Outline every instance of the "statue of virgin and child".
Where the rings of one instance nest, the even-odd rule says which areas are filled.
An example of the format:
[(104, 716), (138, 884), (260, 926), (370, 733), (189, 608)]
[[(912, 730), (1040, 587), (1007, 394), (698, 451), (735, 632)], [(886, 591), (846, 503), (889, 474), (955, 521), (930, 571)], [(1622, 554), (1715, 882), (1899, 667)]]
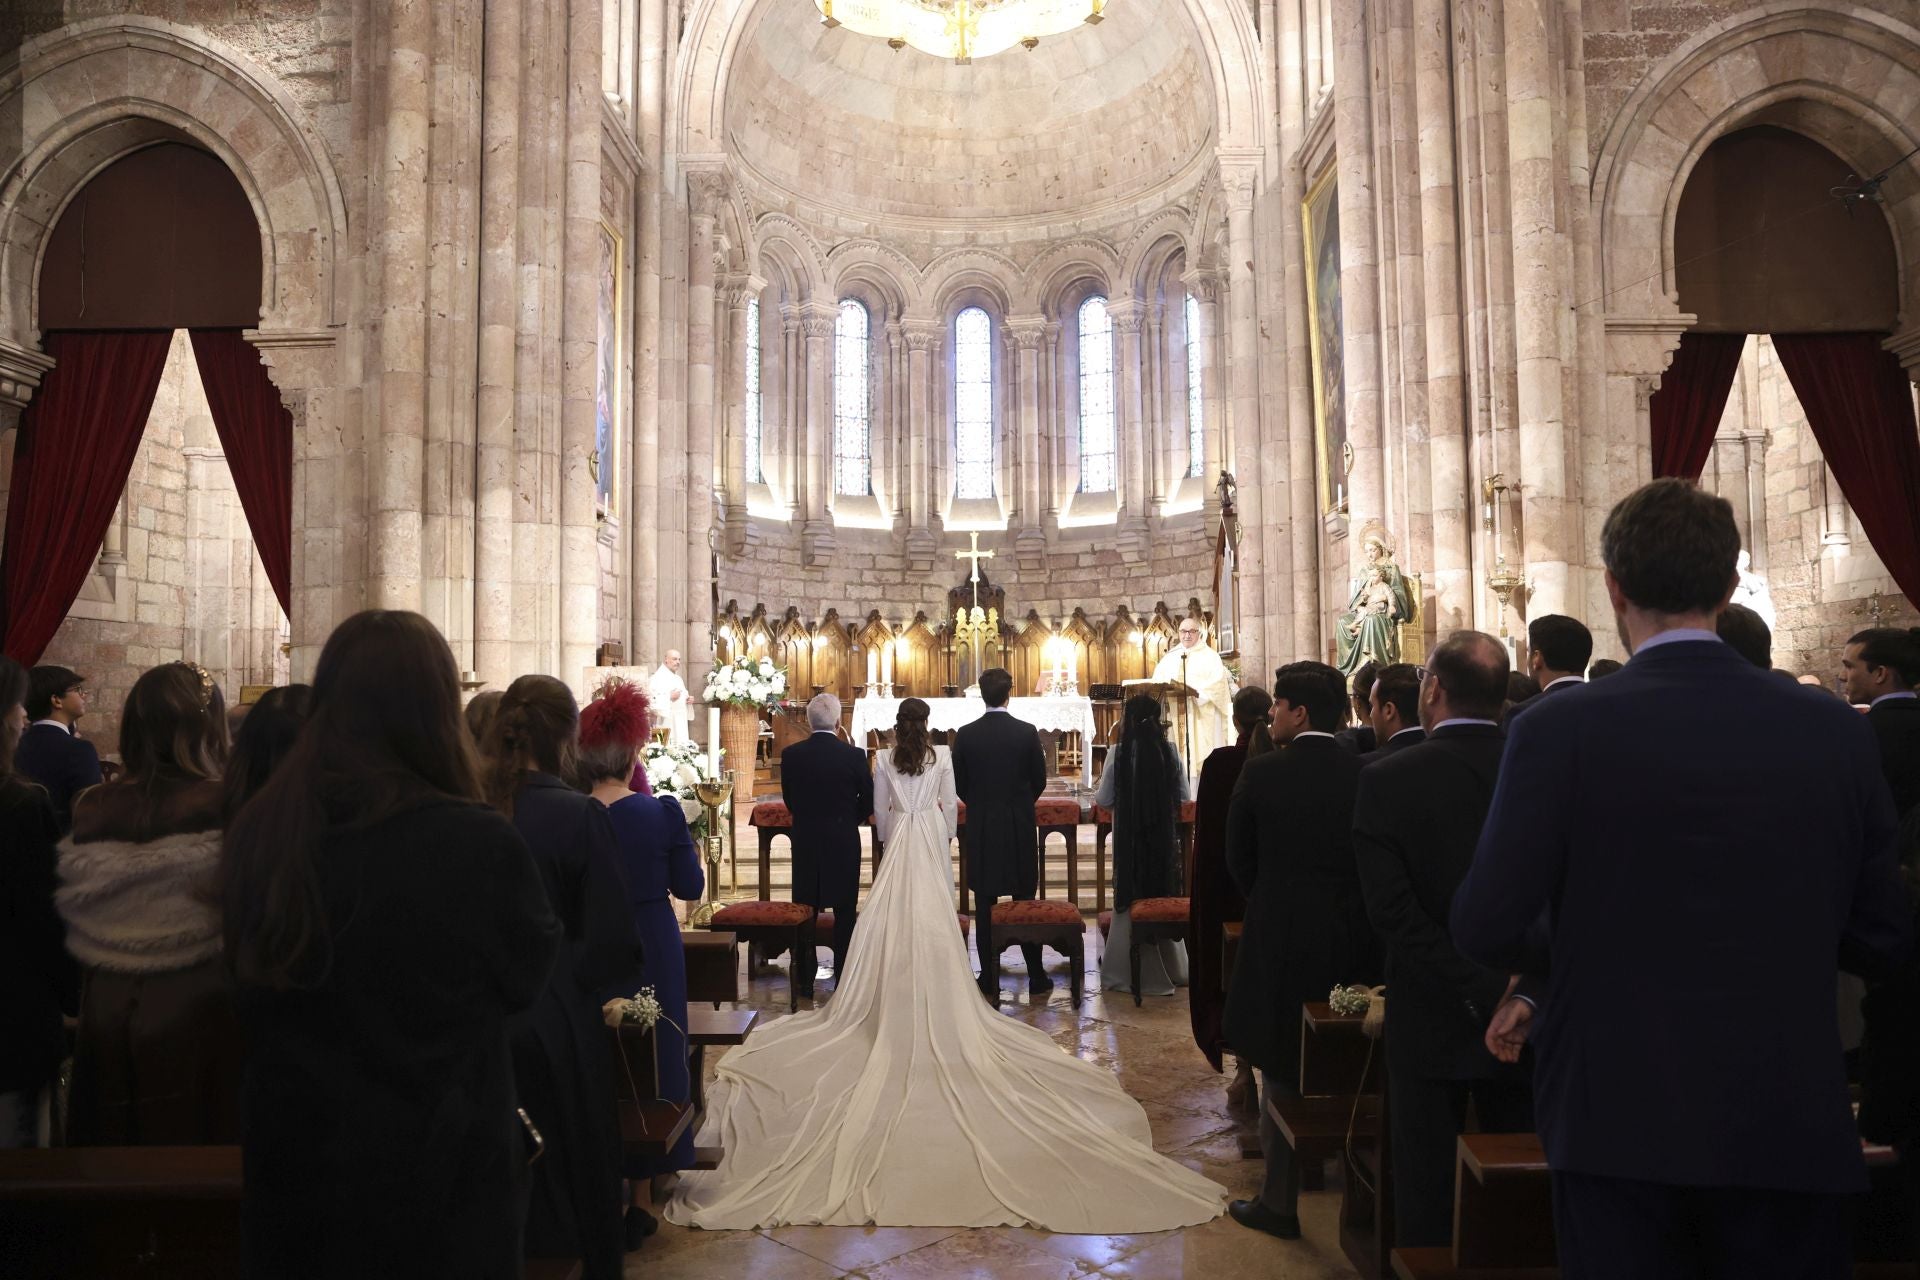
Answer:
[(1337, 667), (1350, 675), (1368, 661), (1391, 665), (1401, 660), (1400, 627), (1414, 618), (1415, 608), (1411, 585), (1394, 560), (1392, 548), (1383, 529), (1371, 522), (1363, 531), (1363, 561), (1345, 612), (1335, 625)]

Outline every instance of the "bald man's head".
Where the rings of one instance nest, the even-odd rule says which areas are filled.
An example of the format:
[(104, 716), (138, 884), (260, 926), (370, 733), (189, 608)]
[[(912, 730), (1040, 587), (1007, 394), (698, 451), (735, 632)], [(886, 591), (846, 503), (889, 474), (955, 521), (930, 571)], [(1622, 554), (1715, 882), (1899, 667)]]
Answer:
[(681, 664), (682, 656), (677, 649), (668, 649), (664, 656), (664, 664), (669, 671), (677, 672)]
[(1478, 631), (1462, 630), (1450, 634), (1427, 659), (1427, 674), (1421, 693), (1421, 722), (1429, 730), (1445, 720), (1462, 718), (1498, 720), (1505, 700), (1510, 664), (1507, 648), (1494, 637)]

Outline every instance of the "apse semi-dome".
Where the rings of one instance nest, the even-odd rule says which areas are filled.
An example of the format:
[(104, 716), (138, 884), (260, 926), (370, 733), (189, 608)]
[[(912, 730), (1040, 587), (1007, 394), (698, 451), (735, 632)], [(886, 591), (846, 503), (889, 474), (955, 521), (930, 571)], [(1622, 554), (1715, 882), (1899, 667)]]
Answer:
[(1102, 21), (962, 65), (841, 28), (827, 28), (813, 4), (762, 3), (727, 73), (725, 121), (729, 152), (748, 174), (800, 202), (839, 215), (949, 222), (1051, 218), (1126, 202), (1194, 172), (1210, 151), (1213, 135), (1213, 89), (1183, 6), (1163, 0), (1109, 0)]

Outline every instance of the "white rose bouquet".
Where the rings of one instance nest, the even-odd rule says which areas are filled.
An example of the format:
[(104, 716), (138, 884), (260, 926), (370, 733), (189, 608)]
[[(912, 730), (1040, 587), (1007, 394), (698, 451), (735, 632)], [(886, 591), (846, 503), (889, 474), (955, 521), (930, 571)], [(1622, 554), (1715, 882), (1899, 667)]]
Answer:
[(741, 657), (730, 663), (715, 666), (708, 674), (702, 696), (706, 703), (753, 708), (769, 708), (780, 702), (787, 693), (787, 672), (767, 658)]
[(690, 826), (698, 827), (704, 820), (704, 809), (693, 792), (695, 785), (701, 781), (716, 780), (700, 747), (691, 743), (669, 745), (651, 740), (643, 750), (641, 762), (646, 772), (648, 783), (655, 795), (662, 798), (671, 797), (678, 802)]

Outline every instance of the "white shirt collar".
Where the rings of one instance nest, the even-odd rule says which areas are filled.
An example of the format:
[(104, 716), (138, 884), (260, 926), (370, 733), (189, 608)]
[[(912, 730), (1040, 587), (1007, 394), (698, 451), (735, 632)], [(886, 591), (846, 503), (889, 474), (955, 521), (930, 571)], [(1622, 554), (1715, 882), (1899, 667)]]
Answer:
[(1004, 706), (990, 706), (985, 708), (983, 714), (999, 713), (1010, 714), (1010, 707)]
[(1390, 737), (1389, 742), (1409, 733), (1422, 733), (1425, 731), (1419, 726), (1412, 726), (1396, 732)]
[(1311, 730), (1306, 730), (1295, 734), (1292, 741), (1308, 738), (1323, 738), (1331, 740), (1336, 737), (1333, 733)]
[(1920, 698), (1920, 694), (1913, 691), (1896, 691), (1878, 696), (1872, 700), (1871, 706), (1876, 706), (1887, 701), (1899, 699), (1913, 699)]
[(1585, 683), (1585, 677), (1577, 674), (1573, 674), (1560, 677), (1550, 682), (1543, 688), (1542, 692), (1565, 683)]
[(823, 734), (837, 737), (837, 729), (828, 728), (826, 729), (814, 729), (810, 732), (814, 735), (818, 735)]
[(1676, 628), (1656, 634), (1643, 642), (1634, 652), (1637, 654), (1658, 646), (1672, 643), (1698, 641), (1707, 641), (1721, 643), (1718, 635), (1713, 631), (1697, 628)]
[(36, 727), (40, 725), (51, 725), (60, 729), (70, 736), (75, 736), (75, 732), (72, 726), (56, 719), (49, 718), (33, 721), (29, 727)]
[(1447, 719), (1437, 723), (1433, 727), (1434, 732), (1444, 728), (1455, 726), (1476, 725), (1498, 727), (1498, 722), (1490, 719), (1467, 717), (1456, 717)]

